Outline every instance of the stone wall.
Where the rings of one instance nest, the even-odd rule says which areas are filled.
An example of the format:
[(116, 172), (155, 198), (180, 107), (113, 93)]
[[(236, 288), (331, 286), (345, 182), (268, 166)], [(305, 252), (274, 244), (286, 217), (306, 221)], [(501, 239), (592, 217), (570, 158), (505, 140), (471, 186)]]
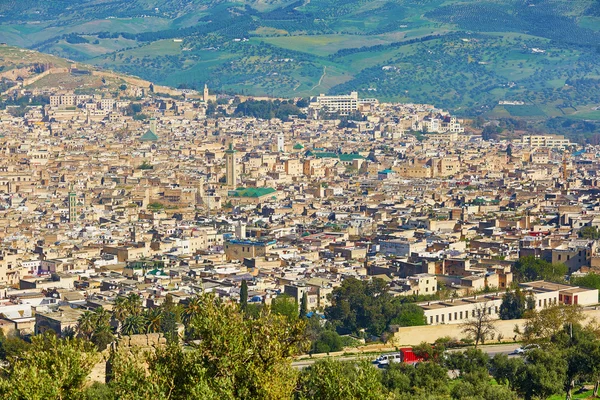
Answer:
[[(424, 342), (432, 343), (436, 340), (442, 337), (448, 337), (459, 339), (467, 337), (462, 331), (461, 324), (446, 324), (444, 325), (405, 327), (398, 328), (392, 339), (394, 345), (399, 346), (414, 346)], [(517, 324), (521, 329), (525, 321), (523, 318), (518, 320), (498, 320), (493, 323), (497, 331), (496, 335), (502, 335), (502, 341), (514, 341), (515, 336), (514, 329)], [(600, 321), (600, 309), (583, 310), (586, 317), (586, 322), (595, 319)], [(487, 342), (497, 342), (496, 338)]]

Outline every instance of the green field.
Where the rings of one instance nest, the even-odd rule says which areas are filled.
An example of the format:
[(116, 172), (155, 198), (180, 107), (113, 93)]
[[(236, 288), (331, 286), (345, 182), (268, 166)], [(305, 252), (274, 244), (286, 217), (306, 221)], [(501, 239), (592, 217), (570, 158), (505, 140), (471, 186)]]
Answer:
[[(541, 118), (570, 115), (579, 119), (598, 118), (588, 107), (600, 104), (600, 15), (594, 14), (594, 0), (582, 0), (566, 3), (553, 0), (536, 0), (534, 8), (518, 0), (318, 0), (304, 1), (276, 0), (182, 1), (162, 0), (114, 0), (110, 2), (91, 0), (83, 7), (71, 7), (64, 2), (25, 0), (10, 7), (0, 1), (0, 35), (3, 41), (137, 76), (172, 86), (202, 87), (206, 82), (213, 90), (277, 96), (309, 96), (321, 93), (344, 93), (356, 90), (362, 96), (376, 96), (382, 100), (432, 103), (464, 116), (484, 115)], [(524, 101), (529, 107), (507, 109), (496, 105), (502, 100)]]

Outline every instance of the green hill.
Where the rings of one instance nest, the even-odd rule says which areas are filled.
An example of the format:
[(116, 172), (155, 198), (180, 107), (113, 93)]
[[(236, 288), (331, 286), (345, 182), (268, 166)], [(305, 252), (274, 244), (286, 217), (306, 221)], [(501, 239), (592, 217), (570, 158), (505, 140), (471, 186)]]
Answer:
[[(134, 75), (165, 85), (199, 88), (207, 82), (212, 89), (247, 94), (293, 97), (358, 90), (361, 96), (389, 100), (433, 103), (461, 115), (513, 116), (542, 118), (569, 115), (588, 118), (600, 102), (600, 0), (582, 0), (571, 2), (555, 0), (308, 0), (291, 1), (277, 0), (220, 1), (216, 0), (86, 0), (77, 5), (63, 0), (0, 1), (0, 37), (8, 43)], [(526, 106), (499, 106), (498, 101), (523, 101)]]

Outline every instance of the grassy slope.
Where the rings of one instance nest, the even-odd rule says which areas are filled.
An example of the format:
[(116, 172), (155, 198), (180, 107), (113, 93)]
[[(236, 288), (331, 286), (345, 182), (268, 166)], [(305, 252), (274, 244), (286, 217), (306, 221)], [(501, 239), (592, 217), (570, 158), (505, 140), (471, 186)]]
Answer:
[[(201, 86), (206, 82), (214, 88), (248, 93), (302, 96), (356, 89), (363, 95), (377, 96), (384, 100), (418, 100), (428, 98), (456, 111), (478, 109), (485, 104), (492, 115), (551, 116), (575, 112), (575, 108), (556, 107), (570, 101), (564, 88), (568, 77), (586, 77), (600, 74), (586, 50), (566, 50), (551, 43), (545, 35), (557, 35), (551, 30), (530, 29), (532, 34), (523, 33), (528, 24), (520, 21), (516, 13), (501, 32), (484, 32), (495, 39), (465, 45), (455, 38), (401, 46), (389, 46), (395, 42), (468, 29), (488, 30), (494, 23), (481, 22), (482, 15), (512, 11), (514, 0), (488, 0), (484, 3), (473, 0), (348, 0), (314, 0), (297, 4), (289, 0), (253, 0), (232, 2), (167, 0), (136, 0), (116, 6), (103, 6), (99, 0), (88, 0), (86, 8), (67, 10), (44, 5), (34, 0), (23, 0), (29, 5), (21, 20), (15, 15), (0, 23), (1, 39), (21, 46), (30, 46), (52, 37), (57, 39), (39, 48), (47, 52), (148, 78), (157, 82), (176, 86), (183, 83)], [(102, 31), (136, 33), (162, 31), (196, 26), (236, 15), (246, 15), (245, 5), (253, 7), (254, 26), (246, 33), (232, 33), (230, 28), (212, 33), (186, 36), (181, 44), (165, 38), (152, 43), (123, 38), (99, 39), (99, 44), (91, 44), (97, 38), (91, 34)], [(598, 31), (599, 17), (584, 15), (592, 0), (567, 3), (555, 0), (542, 0), (535, 11), (545, 10), (555, 16), (567, 17), (581, 28)], [(577, 107), (578, 118), (596, 118), (592, 97), (574, 92), (575, 97), (584, 99), (590, 107)], [(73, 32), (86, 34), (90, 44), (70, 44), (59, 37)], [(522, 109), (493, 106), (499, 99), (520, 100), (524, 98), (528, 106)], [(380, 47), (345, 55), (336, 55), (339, 50), (380, 45)], [(532, 54), (523, 43), (545, 49), (546, 54)], [(232, 40), (247, 35), (250, 42), (242, 43)], [(382, 66), (395, 67), (394, 72), (383, 72)], [(452, 11), (451, 15), (436, 12), (443, 9)], [(38, 8), (42, 10), (38, 17), (32, 14)], [(114, 12), (118, 18), (107, 18)], [(291, 63), (281, 59), (294, 59)]]

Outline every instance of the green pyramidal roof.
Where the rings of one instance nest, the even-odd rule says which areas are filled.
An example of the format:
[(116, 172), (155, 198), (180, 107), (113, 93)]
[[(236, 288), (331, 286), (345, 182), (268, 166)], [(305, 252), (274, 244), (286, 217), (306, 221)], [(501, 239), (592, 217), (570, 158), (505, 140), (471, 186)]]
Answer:
[(139, 138), (139, 140), (144, 142), (151, 141), (157, 141), (159, 137), (150, 130), (148, 130), (144, 135)]
[(268, 195), (276, 192), (276, 190), (272, 188), (246, 188), (240, 187), (235, 190), (230, 192), (229, 197), (245, 197), (256, 198)]

